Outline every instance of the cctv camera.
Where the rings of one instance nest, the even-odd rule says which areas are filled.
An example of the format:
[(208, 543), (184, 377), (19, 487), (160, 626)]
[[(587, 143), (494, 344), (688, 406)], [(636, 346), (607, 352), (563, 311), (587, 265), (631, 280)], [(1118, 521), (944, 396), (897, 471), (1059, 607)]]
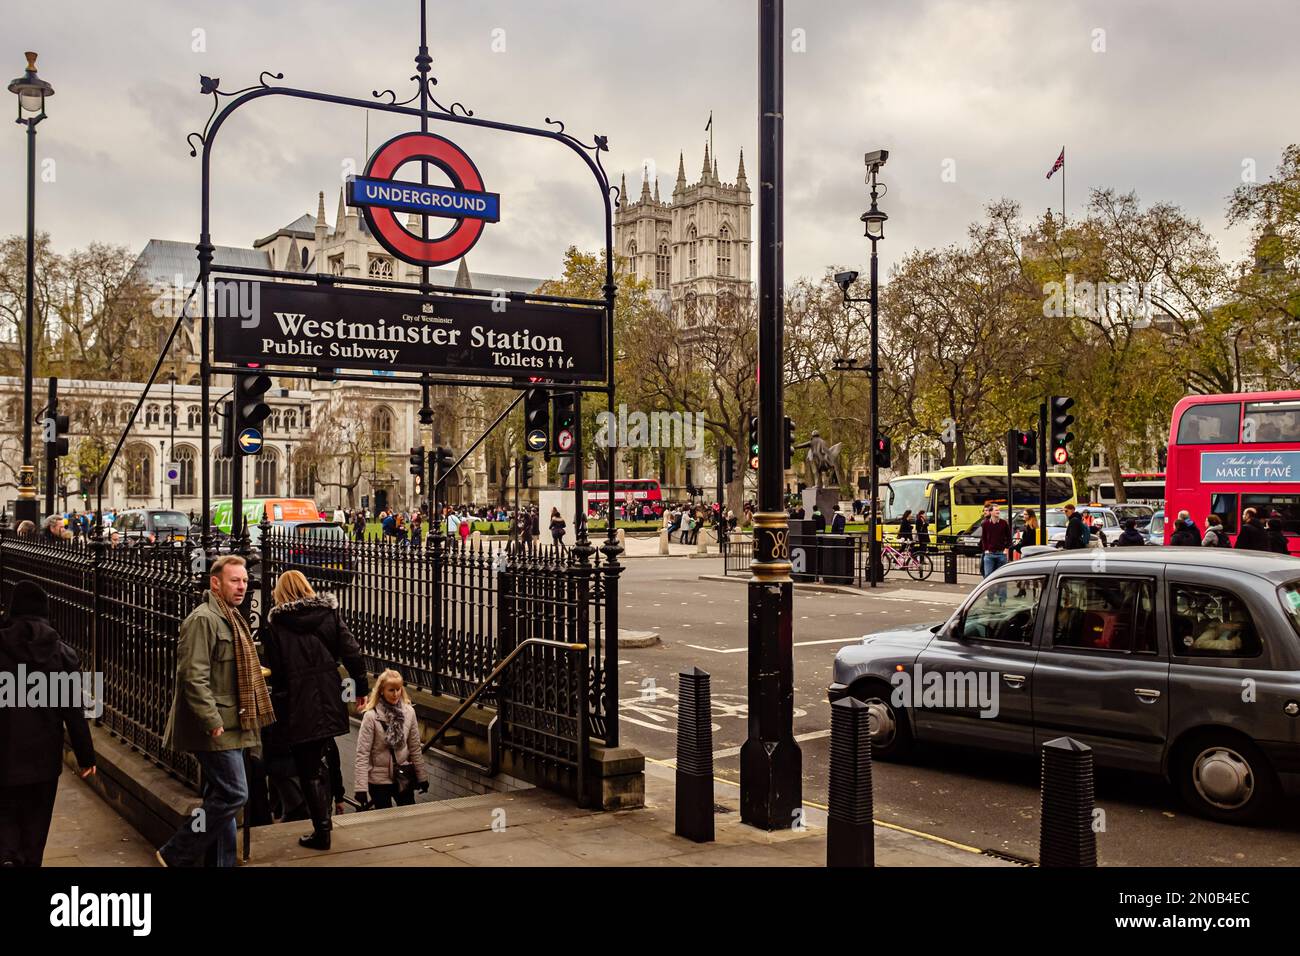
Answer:
[(850, 286), (858, 279), (859, 273), (856, 271), (846, 271), (835, 274), (834, 280), (839, 287), (846, 293)]
[(870, 168), (872, 167), (879, 168), (885, 164), (889, 156), (889, 152), (886, 148), (865, 153), (865, 165)]

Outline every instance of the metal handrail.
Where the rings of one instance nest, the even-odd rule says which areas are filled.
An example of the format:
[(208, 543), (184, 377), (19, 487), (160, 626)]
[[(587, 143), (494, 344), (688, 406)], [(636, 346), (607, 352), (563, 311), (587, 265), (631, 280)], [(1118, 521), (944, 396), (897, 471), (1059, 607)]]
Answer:
[[(529, 638), (518, 645), (504, 658), (499, 662), (489, 674), (461, 704), (459, 708), (446, 720), (422, 747), (422, 752), (428, 752), (433, 746), (471, 706), (477, 699), (496, 679), (505, 669), (529, 645), (549, 646), (573, 652), (580, 652), (589, 649), (586, 643), (573, 643), (537, 638)], [(585, 754), (579, 753), (579, 762), (585, 759)], [(579, 718), (585, 720), (586, 715), (582, 714)]]

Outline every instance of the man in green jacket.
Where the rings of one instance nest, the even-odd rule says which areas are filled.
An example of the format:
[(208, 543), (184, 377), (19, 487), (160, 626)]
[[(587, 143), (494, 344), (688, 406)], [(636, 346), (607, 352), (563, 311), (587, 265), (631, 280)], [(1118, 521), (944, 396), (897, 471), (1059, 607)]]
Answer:
[(247, 591), (248, 577), (243, 557), (226, 554), (212, 563), (209, 589), (193, 612), (182, 623), (177, 650), (176, 684), (163, 744), (172, 750), (192, 752), (202, 769), (203, 804), (156, 854), (157, 861), (165, 866), (200, 866), (209, 847), (216, 844), (218, 866), (235, 866), (237, 850), (236, 816), (249, 797), (243, 750), (260, 745), (260, 728), (274, 722), (274, 713), (249, 629), (238, 609)]

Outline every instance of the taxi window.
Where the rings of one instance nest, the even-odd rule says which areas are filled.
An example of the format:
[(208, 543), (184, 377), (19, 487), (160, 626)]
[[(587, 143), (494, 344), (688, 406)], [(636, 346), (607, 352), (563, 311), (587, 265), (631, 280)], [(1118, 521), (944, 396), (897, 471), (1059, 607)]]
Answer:
[(1154, 608), (1154, 581), (1146, 578), (1097, 577), (1063, 577), (1060, 582), (1052, 647), (1121, 653), (1156, 654), (1157, 648)]
[(1221, 588), (1173, 583), (1169, 587), (1172, 648), (1176, 658), (1242, 658), (1258, 656), (1262, 650), (1261, 642), (1249, 611), (1241, 597)]
[(1032, 643), (1036, 617), (1045, 580), (1041, 577), (1002, 578), (987, 585), (973, 600), (964, 614), (961, 624), (961, 640), (977, 642), (991, 641), (1028, 645)]

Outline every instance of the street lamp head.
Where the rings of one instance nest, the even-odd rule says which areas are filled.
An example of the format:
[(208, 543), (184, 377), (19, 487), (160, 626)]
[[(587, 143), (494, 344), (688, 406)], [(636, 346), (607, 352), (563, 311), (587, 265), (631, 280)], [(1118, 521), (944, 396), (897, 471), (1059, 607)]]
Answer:
[(874, 242), (883, 239), (884, 225), (888, 218), (887, 214), (880, 210), (873, 200), (872, 207), (859, 218), (865, 223), (865, 236)]
[(856, 271), (845, 271), (837, 273), (834, 277), (834, 280), (841, 290), (844, 295), (847, 296), (850, 288), (857, 280), (860, 274)]
[(24, 75), (13, 80), (8, 86), (8, 90), (19, 97), (19, 117), (21, 121), (23, 113), (38, 114), (44, 113), (46, 99), (54, 94), (54, 89), (49, 83), (38, 77), (36, 67), (37, 52), (25, 52), (27, 60), (27, 68)]

